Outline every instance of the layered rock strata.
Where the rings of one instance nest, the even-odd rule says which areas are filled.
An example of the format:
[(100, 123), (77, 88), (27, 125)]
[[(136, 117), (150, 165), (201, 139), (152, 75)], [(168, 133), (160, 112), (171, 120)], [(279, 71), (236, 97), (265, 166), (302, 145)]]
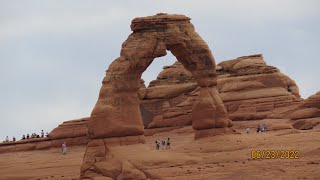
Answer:
[(291, 113), (286, 116), (288, 118), (292, 120), (293, 120), (293, 127), (297, 129), (306, 130), (312, 129), (316, 127), (320, 129), (320, 91), (319, 91), (302, 102), (298, 108), (298, 109)]
[(49, 137), (41, 138), (34, 138), (30, 139), (20, 140), (13, 142), (0, 143), (0, 153), (15, 152), (23, 151), (40, 150), (59, 147), (65, 142), (69, 146), (81, 145), (85, 145), (89, 142), (89, 138), (87, 135), (87, 128), (86, 123), (90, 118), (83, 118), (79, 119), (67, 121), (64, 122), (54, 129), (49, 133)]
[(282, 73), (275, 67), (267, 65), (261, 54), (256, 54), (258, 55), (245, 56), (237, 58), (233, 60), (225, 61), (218, 64), (219, 69), (218, 84), (218, 88), (221, 97), (229, 113), (229, 117), (233, 120), (253, 120), (266, 118), (293, 110), (298, 106), (302, 99), (300, 98), (298, 86), (296, 84), (292, 79)]
[(87, 118), (83, 118), (74, 120), (66, 121), (61, 124), (56, 128), (52, 130), (49, 134), (49, 137), (52, 139), (63, 139), (81, 137), (87, 137), (88, 131), (86, 124), (88, 122), (90, 118), (88, 116)]
[[(277, 68), (267, 65), (260, 53), (256, 55), (244, 56), (231, 60), (224, 61), (218, 64), (216, 68), (218, 77), (217, 89), (231, 119), (235, 121), (240, 120), (255, 120), (267, 118), (283, 118), (284, 114), (289, 113), (296, 109), (302, 100), (299, 94), (299, 90), (295, 82), (287, 76), (280, 72)], [(151, 82), (148, 88), (141, 88), (141, 91), (147, 92), (141, 99), (142, 114), (144, 125), (148, 128), (152, 128), (189, 125), (192, 123), (191, 118), (192, 108), (199, 93), (199, 89), (197, 84), (191, 73), (185, 69), (181, 63), (175, 62), (173, 65), (164, 67), (163, 71), (159, 73), (157, 79)]]

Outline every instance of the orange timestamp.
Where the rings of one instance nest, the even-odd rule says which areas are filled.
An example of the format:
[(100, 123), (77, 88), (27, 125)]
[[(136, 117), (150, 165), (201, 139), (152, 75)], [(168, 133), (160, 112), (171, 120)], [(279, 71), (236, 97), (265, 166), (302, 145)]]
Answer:
[(299, 150), (252, 150), (251, 153), (251, 158), (256, 159), (299, 159)]

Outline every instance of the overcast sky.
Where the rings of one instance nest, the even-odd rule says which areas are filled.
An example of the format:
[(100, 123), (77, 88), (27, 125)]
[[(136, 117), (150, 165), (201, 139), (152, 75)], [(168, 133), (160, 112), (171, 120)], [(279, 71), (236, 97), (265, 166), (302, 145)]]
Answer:
[[(114, 0), (88, 1), (78, 0), (12, 0), (8, 1), (0, 0), (0, 80), (1, 84), (0, 103), (0, 140), (4, 140), (6, 135), (21, 138), (22, 134), (39, 132), (43, 129), (49, 132), (64, 121), (89, 116), (98, 96), (99, 89), (106, 70), (111, 62), (119, 56), (120, 48), (122, 43), (130, 33), (130, 23), (133, 18), (151, 15), (162, 12), (180, 14), (184, 14), (191, 17), (196, 30), (209, 45), (217, 62), (251, 54), (262, 53), (268, 64), (278, 67), (286, 74), (296, 81), (304, 98), (320, 90), (320, 61), (319, 57), (320, 47), (320, 1), (314, 0), (227, 0), (223, 1), (203, 0), (192, 1), (186, 0), (142, 0), (128, 1)], [(142, 76), (148, 82), (156, 77), (164, 65), (170, 65), (176, 60), (171, 54), (156, 60)]]

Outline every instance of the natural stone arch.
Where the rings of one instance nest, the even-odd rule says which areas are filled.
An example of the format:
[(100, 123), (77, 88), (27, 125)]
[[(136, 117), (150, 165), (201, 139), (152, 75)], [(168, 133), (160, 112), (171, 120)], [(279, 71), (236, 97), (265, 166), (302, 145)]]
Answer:
[(145, 71), (155, 58), (166, 55), (166, 50), (171, 51), (174, 56), (182, 63), (184, 67), (192, 73), (197, 82), (200, 87), (200, 92), (192, 111), (192, 124), (194, 129), (198, 130), (214, 128), (223, 128), (231, 125), (230, 121), (227, 116), (227, 112), (223, 104), (215, 87), (217, 83), (214, 58), (208, 46), (196, 32), (188, 17), (181, 15), (158, 14), (150, 17), (137, 18), (132, 21), (131, 28), (133, 32), (122, 45), (120, 57), (113, 61), (106, 73), (100, 92), (98, 100), (91, 114), (91, 120), (88, 124), (89, 137), (94, 138), (101, 138), (142, 135), (145, 134), (139, 107), (139, 101), (137, 93), (140, 87), (141, 74)]

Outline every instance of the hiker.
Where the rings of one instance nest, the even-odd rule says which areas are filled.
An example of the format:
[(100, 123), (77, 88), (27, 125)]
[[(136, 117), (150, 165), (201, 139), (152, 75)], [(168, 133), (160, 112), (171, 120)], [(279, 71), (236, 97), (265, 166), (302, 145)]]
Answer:
[(24, 134), (22, 137), (22, 140), (25, 140), (26, 138)]
[(16, 139), (13, 135), (13, 143), (14, 141), (15, 143)]
[(250, 130), (250, 128), (248, 126), (246, 129), (246, 133), (249, 134)]
[(160, 148), (160, 144), (159, 140), (157, 140), (155, 141), (156, 145), (156, 150), (159, 150)]
[(167, 144), (166, 149), (171, 149), (170, 143), (171, 145), (170, 138), (167, 139)]
[(163, 138), (162, 141), (162, 149), (163, 151), (166, 144), (166, 142)]
[(41, 138), (45, 137), (44, 136), (44, 131), (42, 129), (41, 134)]
[(7, 135), (6, 138), (5, 142), (9, 142), (9, 137)]
[(49, 137), (49, 133), (47, 131), (46, 133), (46, 137), (48, 138)]
[(29, 134), (27, 134), (26, 139), (29, 139), (30, 138)]
[(62, 153), (65, 154), (67, 153), (67, 146), (65, 141), (62, 145)]
[(263, 129), (265, 133), (267, 131), (267, 127), (264, 123), (263, 125)]
[(261, 132), (261, 128), (260, 124), (258, 124), (257, 129), (257, 133)]

